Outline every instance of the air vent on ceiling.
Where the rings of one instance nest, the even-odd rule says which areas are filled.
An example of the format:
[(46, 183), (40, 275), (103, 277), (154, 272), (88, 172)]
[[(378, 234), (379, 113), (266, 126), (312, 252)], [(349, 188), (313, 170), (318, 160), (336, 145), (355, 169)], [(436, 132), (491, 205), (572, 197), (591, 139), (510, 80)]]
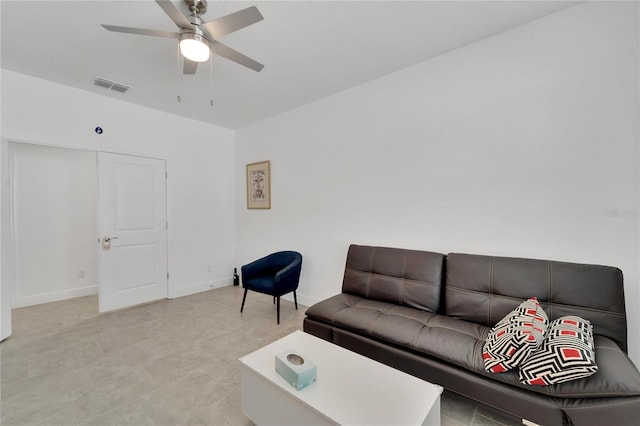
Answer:
[(98, 86), (113, 90), (118, 92), (125, 93), (131, 87), (120, 83), (118, 83), (99, 77), (94, 78), (94, 84)]

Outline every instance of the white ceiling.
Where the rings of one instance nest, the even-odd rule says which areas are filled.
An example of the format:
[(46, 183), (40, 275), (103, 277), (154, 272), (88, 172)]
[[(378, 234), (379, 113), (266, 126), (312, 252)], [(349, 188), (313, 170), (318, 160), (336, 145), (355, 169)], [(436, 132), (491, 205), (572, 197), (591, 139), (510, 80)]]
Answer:
[[(211, 1), (203, 18), (207, 21), (256, 4), (265, 20), (223, 38), (225, 44), (264, 64), (265, 68), (258, 73), (216, 56), (213, 61), (213, 74), (209, 63), (201, 64), (195, 75), (183, 75), (178, 64), (177, 41), (168, 39), (107, 32), (100, 23), (172, 31), (178, 29), (153, 0), (135, 1), (17, 1), (1, 0), (1, 64), (3, 68), (111, 97), (230, 128), (238, 128), (338, 92), (579, 3), (571, 1)], [(101, 77), (131, 86), (130, 90), (123, 94), (93, 85), (94, 77)], [(181, 1), (174, 0), (174, 4), (182, 9)]]

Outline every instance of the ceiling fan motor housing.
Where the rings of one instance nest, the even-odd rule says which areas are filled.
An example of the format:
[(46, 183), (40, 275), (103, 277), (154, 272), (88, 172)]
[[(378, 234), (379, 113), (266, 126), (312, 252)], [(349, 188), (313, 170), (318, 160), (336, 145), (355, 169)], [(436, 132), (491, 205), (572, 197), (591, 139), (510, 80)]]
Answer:
[(194, 27), (194, 30), (181, 30), (180, 35), (180, 40), (190, 39), (198, 41), (209, 45), (210, 41), (207, 37), (202, 31), (199, 27)]
[[(210, 40), (204, 32), (200, 27), (203, 21), (198, 15), (199, 9), (196, 9), (191, 17), (190, 22), (193, 26), (192, 28), (181, 28), (180, 33), (180, 39), (182, 40), (185, 35), (189, 35), (185, 37), (199, 41), (208, 45), (210, 44)], [(189, 3), (193, 3), (193, 1), (185, 0)]]

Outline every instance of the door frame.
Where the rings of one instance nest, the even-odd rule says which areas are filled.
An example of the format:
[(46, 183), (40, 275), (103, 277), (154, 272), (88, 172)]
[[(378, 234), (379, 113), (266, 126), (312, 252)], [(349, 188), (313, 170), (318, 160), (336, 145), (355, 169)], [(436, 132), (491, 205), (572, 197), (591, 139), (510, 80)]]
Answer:
[[(2, 154), (6, 154), (7, 158), (1, 157), (0, 162), (0, 179), (3, 183), (6, 177), (9, 181), (9, 186), (5, 189), (5, 185), (0, 185), (0, 199), (7, 204), (8, 218), (6, 214), (0, 214), (0, 251), (1, 255), (0, 270), (0, 292), (4, 307), (0, 305), (0, 323), (4, 323), (3, 318), (10, 318), (10, 313), (3, 312), (8, 306), (11, 311), (15, 302), (17, 283), (15, 279), (15, 217), (13, 197), (14, 191), (12, 183), (13, 172), (9, 152), (9, 144), (13, 143), (34, 145), (43, 147), (67, 149), (95, 153), (95, 160), (97, 165), (97, 157), (99, 152), (164, 160), (167, 174), (165, 190), (166, 194), (166, 213), (167, 223), (171, 224), (171, 204), (169, 186), (170, 162), (167, 157), (153, 154), (120, 150), (114, 150), (96, 149), (38, 141), (34, 141), (8, 137), (2, 137), (0, 141)], [(167, 247), (167, 268), (170, 274), (171, 268), (171, 226), (169, 226), (166, 233)], [(172, 284), (172, 280), (167, 278), (167, 299), (174, 298), (175, 290)], [(95, 242), (99, 238), (98, 229), (96, 229)], [(96, 220), (98, 215), (97, 202), (95, 208)], [(7, 230), (9, 235), (4, 235), (2, 229)], [(97, 195), (97, 172), (95, 178)], [(10, 330), (6, 338), (12, 334)], [(9, 299), (8, 303), (5, 298)]]

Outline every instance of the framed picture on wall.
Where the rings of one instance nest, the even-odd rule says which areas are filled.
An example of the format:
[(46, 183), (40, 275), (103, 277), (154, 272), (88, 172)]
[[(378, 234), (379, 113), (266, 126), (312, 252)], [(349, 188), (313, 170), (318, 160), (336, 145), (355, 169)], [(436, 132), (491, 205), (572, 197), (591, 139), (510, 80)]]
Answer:
[(247, 164), (246, 168), (247, 178), (247, 209), (270, 209), (270, 200), (271, 196), (270, 185), (270, 161), (263, 161), (261, 162)]

